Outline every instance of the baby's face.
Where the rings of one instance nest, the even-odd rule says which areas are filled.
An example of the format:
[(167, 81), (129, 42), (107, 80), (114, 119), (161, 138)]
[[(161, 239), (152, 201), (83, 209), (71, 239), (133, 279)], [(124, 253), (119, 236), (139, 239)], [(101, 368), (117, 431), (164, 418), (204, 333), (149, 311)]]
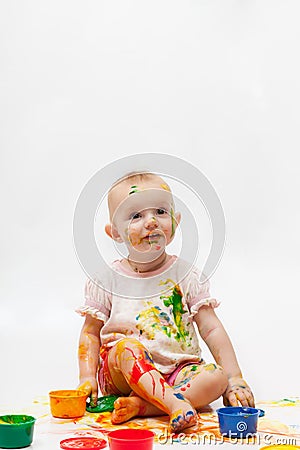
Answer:
[(133, 185), (132, 180), (126, 180), (119, 183), (113, 190), (110, 195), (109, 204), (111, 216), (112, 228), (112, 237), (119, 241), (123, 241), (127, 245), (129, 252), (133, 249), (136, 251), (144, 253), (159, 253), (172, 241), (180, 216), (174, 213), (173, 198), (169, 188), (160, 177), (154, 177)]

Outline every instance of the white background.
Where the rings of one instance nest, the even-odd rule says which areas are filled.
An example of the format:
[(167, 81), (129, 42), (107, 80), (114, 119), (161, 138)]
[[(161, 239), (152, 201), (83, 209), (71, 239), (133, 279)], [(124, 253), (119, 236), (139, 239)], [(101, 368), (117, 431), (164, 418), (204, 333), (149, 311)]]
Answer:
[(50, 2), (9, 0), (0, 4), (1, 53), (0, 58), (1, 132), (1, 214), (0, 405), (18, 406), (55, 388), (74, 388), (77, 383), (77, 343), (83, 319), (73, 311), (83, 300), (83, 289), (86, 277), (75, 255), (72, 238), (72, 219), (77, 197), (90, 177), (107, 164), (128, 154), (148, 152), (166, 153), (186, 159), (205, 174), (218, 192), (226, 217), (227, 240), (223, 259), (211, 281), (213, 295), (223, 302), (217, 311), (232, 339), (245, 377), (253, 389), (258, 400), (299, 395), (299, 217), (299, 103), (300, 99), (299, 26), (300, 3), (296, 0), (242, 1), (89, 1), (85, 2), (54, 0)]

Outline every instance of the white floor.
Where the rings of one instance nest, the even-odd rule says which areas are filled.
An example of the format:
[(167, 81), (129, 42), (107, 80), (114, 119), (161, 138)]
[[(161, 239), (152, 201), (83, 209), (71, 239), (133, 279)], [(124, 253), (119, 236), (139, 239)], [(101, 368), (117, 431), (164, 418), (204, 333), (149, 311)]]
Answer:
[[(14, 409), (14, 412), (31, 414), (38, 418), (34, 430), (34, 438), (31, 448), (35, 450), (48, 450), (56, 448), (60, 448), (60, 442), (71, 437), (85, 436), (89, 435), (91, 436), (105, 438), (100, 431), (79, 422), (76, 425), (72, 420), (68, 421), (52, 418), (50, 412), (47, 396), (37, 398), (25, 407)], [(300, 444), (300, 406), (273, 406), (261, 404), (260, 406), (264, 409), (266, 413), (265, 417), (272, 422), (276, 426), (276, 421), (295, 427), (295, 431), (298, 435), (298, 439), (285, 437), (277, 433), (279, 429), (275, 433), (265, 434), (258, 434), (254, 443), (251, 443), (251, 448), (260, 448), (264, 446), (276, 443), (281, 444), (285, 443), (294, 444)], [(210, 442), (194, 434), (186, 437), (181, 442), (171, 441), (166, 442), (162, 440), (154, 445), (155, 449), (171, 448), (175, 450), (178, 448), (194, 449), (196, 444), (205, 447), (209, 447), (218, 445), (222, 445), (222, 448), (232, 448), (232, 444), (237, 448), (241, 448), (245, 447), (245, 441), (241, 442), (234, 440), (231, 442), (219, 441), (212, 439)], [(222, 405), (218, 400), (212, 404), (214, 409)], [(7, 412), (5, 408), (1, 408), (0, 413)], [(298, 427), (294, 426), (298, 423)]]

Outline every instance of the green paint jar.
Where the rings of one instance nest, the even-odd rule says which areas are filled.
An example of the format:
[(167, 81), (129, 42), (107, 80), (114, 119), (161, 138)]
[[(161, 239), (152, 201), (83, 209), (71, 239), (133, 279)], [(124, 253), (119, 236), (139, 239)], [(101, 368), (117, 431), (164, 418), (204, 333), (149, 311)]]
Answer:
[(34, 417), (26, 415), (2, 415), (0, 418), (0, 448), (21, 448), (30, 446), (32, 442), (33, 438), (34, 425), (36, 420)]

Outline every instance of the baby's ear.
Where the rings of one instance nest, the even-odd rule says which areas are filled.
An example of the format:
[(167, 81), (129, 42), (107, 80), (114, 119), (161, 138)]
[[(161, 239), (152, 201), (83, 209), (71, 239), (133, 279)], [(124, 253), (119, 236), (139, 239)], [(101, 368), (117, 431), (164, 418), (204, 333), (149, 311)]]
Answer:
[(181, 219), (181, 214), (180, 212), (176, 212), (175, 215), (175, 220), (177, 225), (180, 223)]
[(114, 224), (110, 223), (111, 224), (106, 224), (105, 229), (106, 234), (111, 238), (116, 241), (121, 243), (123, 240), (119, 234), (117, 230), (117, 229)]
[(181, 214), (180, 212), (176, 212), (172, 217), (172, 234), (171, 236), (172, 240), (174, 236), (178, 225), (180, 222), (181, 218)]

